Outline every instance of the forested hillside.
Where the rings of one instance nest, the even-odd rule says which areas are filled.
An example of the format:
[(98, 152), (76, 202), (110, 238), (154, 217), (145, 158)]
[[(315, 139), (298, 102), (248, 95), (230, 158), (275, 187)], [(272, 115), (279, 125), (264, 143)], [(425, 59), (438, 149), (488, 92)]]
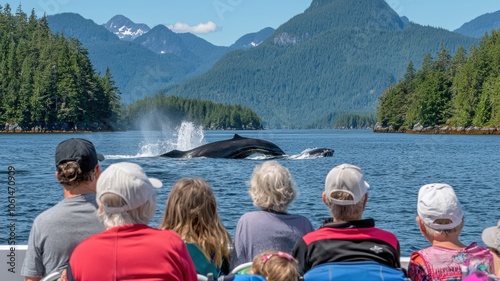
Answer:
[(296, 16), (278, 28), (270, 38), (255, 48), (245, 51), (236, 51), (225, 55), (206, 73), (164, 91), (166, 95), (171, 95), (210, 100), (216, 102), (228, 102), (245, 105), (254, 110), (263, 119), (265, 127), (282, 128), (333, 127), (335, 122), (342, 117), (339, 112), (364, 115), (368, 112), (375, 114), (378, 98), (389, 85), (404, 75), (406, 63), (410, 60), (417, 62), (416, 68), (420, 66), (421, 58), (427, 53), (436, 53), (442, 43), (452, 54), (461, 46), (469, 47), (479, 41), (442, 29), (438, 29), (405, 22), (382, 0), (314, 0), (309, 8), (302, 14)]
[(110, 129), (117, 125), (118, 113), (120, 109), (120, 93), (115, 86), (111, 73), (107, 70), (103, 76), (96, 74), (84, 48), (79, 41), (52, 34), (45, 17), (38, 20), (33, 11), (29, 17), (19, 7), (14, 14), (8, 4), (1, 8), (0, 20), (0, 121), (2, 125), (1, 129), (17, 129), (42, 131), (46, 130), (97, 129)]
[(380, 97), (380, 104), (378, 108), (378, 120), (384, 128), (390, 126), (395, 130), (403, 130), (412, 129), (418, 124), (423, 127), (439, 125), (447, 125), (462, 129), (470, 126), (483, 127), (489, 127), (500, 126), (500, 31), (492, 31), (491, 35), (483, 37), (478, 47), (473, 47), (467, 52), (465, 48), (460, 48), (453, 57), (443, 46), (433, 59), (430, 53), (424, 57), (421, 69), (416, 71), (411, 60), (408, 65), (404, 79), (393, 85)]
[(496, 11), (496, 12), (484, 14), (464, 24), (459, 28), (454, 31), (463, 35), (472, 37), (477, 38), (482, 38), (486, 33), (490, 33), (492, 30), (500, 28), (500, 11)]
[(127, 41), (122, 41), (104, 27), (73, 13), (65, 13), (46, 17), (52, 32), (62, 34), (66, 37), (78, 39), (88, 51), (88, 55), (97, 71), (103, 74), (108, 67), (116, 81), (116, 85), (122, 94), (122, 101), (127, 104), (147, 96), (151, 96), (166, 85), (183, 81), (188, 74), (195, 71), (195, 66), (188, 63), (176, 55), (172, 54), (159, 55), (140, 45)]
[(179, 124), (183, 121), (190, 121), (200, 125), (205, 129), (213, 130), (218, 129), (231, 129), (242, 130), (263, 129), (262, 122), (260, 118), (250, 109), (239, 105), (230, 105), (218, 104), (208, 101), (181, 98), (173, 96), (156, 95), (153, 97), (147, 97), (132, 104), (127, 107), (127, 116), (129, 127), (137, 129), (141, 129), (142, 124), (141, 120), (150, 116), (155, 116), (164, 120), (157, 120), (148, 124), (149, 129), (162, 129), (165, 123)]

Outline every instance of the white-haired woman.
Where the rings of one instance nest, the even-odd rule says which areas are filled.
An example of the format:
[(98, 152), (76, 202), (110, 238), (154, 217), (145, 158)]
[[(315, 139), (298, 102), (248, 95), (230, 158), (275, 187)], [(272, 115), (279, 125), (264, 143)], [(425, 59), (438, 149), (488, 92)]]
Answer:
[(288, 169), (280, 164), (276, 161), (268, 161), (255, 167), (250, 183), (249, 193), (252, 198), (253, 202), (260, 210), (246, 213), (239, 219), (235, 232), (234, 243), (234, 252), (232, 258), (232, 267), (248, 262), (251, 262), (256, 255), (265, 251), (280, 251), (290, 253), (298, 240), (307, 233), (314, 230), (312, 225), (306, 217), (299, 215), (287, 213), (287, 209), (291, 202), (296, 198), (297, 194), (294, 181)]
[(157, 280), (196, 281), (197, 277), (194, 265), (184, 243), (176, 232), (169, 230), (161, 230), (152, 228), (147, 225), (154, 214), (156, 205), (155, 188), (159, 188), (162, 184), (159, 180), (147, 177), (141, 167), (135, 164), (123, 162), (110, 165), (100, 176), (97, 183), (98, 216), (103, 222), (106, 228), (104, 232), (92, 236), (78, 245), (72, 253), (67, 271), (67, 276), (63, 276), (62, 280), (92, 281), (99, 280)]

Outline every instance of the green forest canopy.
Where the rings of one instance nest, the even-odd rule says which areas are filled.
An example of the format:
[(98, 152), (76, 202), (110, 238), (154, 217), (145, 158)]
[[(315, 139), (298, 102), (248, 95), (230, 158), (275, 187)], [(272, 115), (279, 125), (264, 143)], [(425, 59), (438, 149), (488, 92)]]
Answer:
[[(147, 97), (135, 102), (127, 107), (127, 116), (130, 126), (137, 129), (140, 124), (136, 123), (144, 116), (152, 112), (157, 113), (161, 116), (176, 124), (182, 121), (190, 121), (202, 125), (204, 129), (263, 129), (262, 121), (253, 111), (246, 107), (238, 105), (229, 105), (219, 104), (208, 101), (193, 99), (182, 98), (174, 96), (166, 96), (161, 93), (153, 97)], [(152, 127), (157, 126), (155, 129), (160, 129), (161, 123), (152, 124)]]
[(25, 129), (37, 127), (41, 129), (53, 130), (62, 129), (79, 129), (109, 127), (116, 124), (120, 105), (120, 93), (115, 86), (110, 72), (106, 71), (105, 75), (101, 77), (95, 73), (86, 51), (77, 39), (67, 39), (60, 35), (53, 35), (49, 29), (45, 16), (38, 21), (33, 10), (29, 17), (19, 7), (13, 15), (7, 3), (0, 14), (0, 82), (0, 122), (4, 124), (15, 125)]
[(404, 78), (396, 84), (389, 87), (379, 99), (379, 105), (377, 110), (378, 122), (384, 127), (392, 126), (396, 130), (411, 129), (417, 124), (424, 126), (447, 125), (458, 127), (467, 127), (471, 126), (484, 127), (500, 126), (500, 31), (498, 30), (483, 37), (478, 47), (472, 46), (468, 55), (464, 48), (460, 48), (452, 58), (443, 46), (434, 60), (429, 53), (424, 57), (421, 68), (418, 72), (414, 69), (413, 62), (409, 62)]
[(248, 108), (237, 105), (216, 104), (208, 101), (171, 97), (167, 98), (161, 95), (137, 101), (126, 108), (120, 101), (120, 92), (116, 86), (108, 68), (102, 77), (96, 74), (88, 56), (87, 51), (78, 40), (66, 38), (59, 34), (52, 34), (44, 17), (38, 20), (33, 10), (29, 17), (19, 7), (13, 15), (8, 3), (4, 8), (0, 7), (0, 84), (0, 122), (6, 126), (1, 129), (13, 130), (17, 129), (42, 131), (65, 130), (110, 130), (127, 128), (134, 124), (136, 119), (150, 111), (160, 112), (177, 122), (184, 120), (194, 121), (210, 129), (262, 129), (262, 120)]

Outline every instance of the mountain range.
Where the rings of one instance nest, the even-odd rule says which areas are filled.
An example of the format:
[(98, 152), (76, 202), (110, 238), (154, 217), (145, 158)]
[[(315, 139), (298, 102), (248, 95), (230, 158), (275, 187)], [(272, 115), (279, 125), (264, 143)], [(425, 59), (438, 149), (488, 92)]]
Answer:
[(500, 29), (500, 11), (496, 11), (496, 12), (484, 14), (464, 24), (459, 28), (454, 31), (463, 35), (472, 37), (477, 38), (481, 38), (487, 33), (494, 29)]
[(169, 85), (182, 82), (207, 70), (224, 54), (233, 50), (246, 49), (259, 45), (274, 29), (266, 28), (258, 32), (244, 35), (229, 47), (216, 46), (190, 33), (175, 33), (161, 24), (150, 29), (146, 24), (135, 23), (124, 16), (120, 15), (114, 17), (104, 24), (100, 25), (75, 13), (64, 13), (46, 17), (53, 33), (60, 33), (67, 37), (75, 38), (81, 41), (88, 52), (95, 69), (99, 72), (104, 73), (109, 68), (118, 87), (123, 94), (122, 101), (127, 104), (136, 100), (153, 94)]
[[(425, 54), (430, 53), (434, 56), (442, 45), (452, 54), (462, 45), (467, 49), (479, 41), (463, 31), (451, 32), (443, 29), (419, 25), (404, 17), (399, 17), (384, 0), (314, 0), (305, 12), (294, 17), (277, 29), (267, 28), (255, 33), (244, 35), (229, 47), (216, 46), (190, 33), (178, 34), (161, 25), (150, 28), (144, 24), (137, 24), (122, 15), (115, 16), (105, 24), (99, 25), (76, 14), (61, 14), (48, 17), (49, 25), (54, 32), (62, 32), (65, 36), (74, 37), (83, 42), (96, 69), (102, 72), (109, 67), (122, 94), (123, 102), (129, 103), (162, 90), (164, 94), (211, 100), (215, 102), (237, 103), (253, 108), (263, 119), (267, 127), (287, 128), (328, 127), (344, 113), (374, 114), (378, 97), (388, 85), (402, 77), (410, 59), (418, 69)], [(471, 20), (470, 25), (475, 26), (479, 25)]]

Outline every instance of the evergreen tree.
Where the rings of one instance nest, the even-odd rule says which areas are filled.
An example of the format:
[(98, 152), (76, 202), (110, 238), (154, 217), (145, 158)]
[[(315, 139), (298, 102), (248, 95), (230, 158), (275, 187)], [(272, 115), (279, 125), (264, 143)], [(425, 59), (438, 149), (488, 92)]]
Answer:
[(0, 122), (11, 125), (18, 124), (24, 129), (39, 127), (46, 129), (67, 129), (78, 128), (81, 124), (85, 128), (91, 127), (95, 124), (112, 121), (116, 123), (117, 111), (123, 110), (120, 104), (120, 98), (109, 71), (104, 78), (99, 77), (94, 71), (86, 50), (77, 39), (67, 39), (60, 35), (52, 35), (45, 16), (38, 20), (33, 10), (28, 18), (19, 5), (13, 16), (8, 3), (3, 9), (0, 15), (0, 85)]

